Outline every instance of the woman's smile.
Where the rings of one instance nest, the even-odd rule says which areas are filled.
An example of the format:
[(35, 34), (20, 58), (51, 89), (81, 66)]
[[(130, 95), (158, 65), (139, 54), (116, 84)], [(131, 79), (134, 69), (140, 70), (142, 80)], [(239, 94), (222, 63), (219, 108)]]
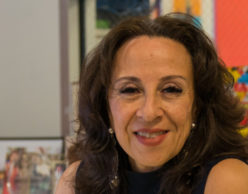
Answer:
[(134, 133), (136, 136), (138, 141), (143, 144), (147, 146), (156, 146), (160, 144), (166, 137), (168, 132), (169, 132), (168, 130), (156, 129), (140, 129), (134, 132)]

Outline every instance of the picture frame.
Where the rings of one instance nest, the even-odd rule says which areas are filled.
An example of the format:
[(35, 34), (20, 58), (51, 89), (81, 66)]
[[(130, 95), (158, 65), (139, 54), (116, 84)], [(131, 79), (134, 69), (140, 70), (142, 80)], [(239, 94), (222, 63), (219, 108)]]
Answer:
[(80, 45), (82, 55), (81, 58), (82, 63), (84, 56), (88, 54), (102, 39), (109, 31), (110, 29), (122, 20), (131, 16), (146, 16), (150, 15), (151, 18), (155, 18), (161, 14), (161, 7), (163, 0), (131, 0), (115, 1), (109, 0), (111, 1), (97, 0), (80, 0), (79, 3), (80, 11), (79, 16), (80, 14), (80, 31), (81, 47)]
[(64, 158), (64, 138), (52, 138), (0, 138), (0, 193), (12, 193), (33, 194), (31, 193), (40, 194), (48, 194), (53, 193), (57, 183), (62, 174), (66, 167), (66, 164)]

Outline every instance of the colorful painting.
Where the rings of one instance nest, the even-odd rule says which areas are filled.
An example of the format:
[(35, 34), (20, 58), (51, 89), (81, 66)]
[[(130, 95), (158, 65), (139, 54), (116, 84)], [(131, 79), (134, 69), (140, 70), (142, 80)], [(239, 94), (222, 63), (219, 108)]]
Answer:
[[(235, 67), (229, 68), (229, 70), (232, 74), (234, 78), (235, 83), (233, 88), (234, 92), (235, 95), (237, 96), (247, 109), (247, 112), (245, 118), (242, 122), (241, 124), (245, 126), (246, 125), (248, 125), (248, 66), (237, 66), (239, 67)], [(245, 128), (240, 131), (243, 136), (248, 136), (248, 128)]]
[(121, 1), (109, 0), (97, 0), (96, 7), (97, 20), (96, 23), (98, 29), (107, 29), (111, 28), (120, 21), (125, 18), (130, 16), (134, 16), (145, 15), (149, 14), (150, 10), (149, 4), (149, 0), (125, 0)]
[(116, 24), (125, 18), (132, 16), (150, 16), (151, 18), (155, 18), (159, 16), (161, 11), (160, 8), (161, 0), (124, 0), (120, 1), (110, 0), (97, 0), (96, 8), (96, 12), (97, 16), (96, 25), (97, 29), (109, 29), (113, 27)]

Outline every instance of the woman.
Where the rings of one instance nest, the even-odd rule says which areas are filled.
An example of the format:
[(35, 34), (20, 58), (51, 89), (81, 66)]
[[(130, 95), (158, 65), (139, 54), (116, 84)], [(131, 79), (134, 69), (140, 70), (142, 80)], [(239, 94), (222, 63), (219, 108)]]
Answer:
[(79, 194), (100, 193), (137, 194), (141, 193), (152, 194), (163, 193), (172, 194), (185, 194), (189, 193), (200, 194), (243, 194), (248, 193), (248, 167), (246, 163), (248, 157), (245, 148), (247, 142), (237, 131), (239, 124), (243, 119), (244, 111), (232, 94), (231, 88), (233, 83), (233, 79), (217, 55), (213, 45), (201, 29), (194, 25), (194, 18), (181, 14), (169, 14), (154, 20), (146, 18), (133, 18), (122, 22), (109, 32), (93, 52), (88, 55), (83, 65), (80, 82), (79, 101), (79, 115), (80, 125), (77, 141), (74, 148), (78, 157), (81, 161), (74, 162), (65, 172), (57, 188), (57, 193), (74, 193)]

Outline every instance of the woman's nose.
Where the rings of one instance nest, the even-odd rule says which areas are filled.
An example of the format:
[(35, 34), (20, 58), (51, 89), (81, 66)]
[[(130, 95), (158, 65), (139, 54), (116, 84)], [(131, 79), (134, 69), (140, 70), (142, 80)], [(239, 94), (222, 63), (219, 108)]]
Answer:
[(160, 97), (153, 95), (155, 96), (150, 96), (144, 97), (144, 98), (140, 104), (140, 106), (137, 111), (136, 114), (138, 118), (142, 119), (146, 122), (150, 122), (162, 117), (163, 113), (163, 111), (161, 99), (158, 98)]

